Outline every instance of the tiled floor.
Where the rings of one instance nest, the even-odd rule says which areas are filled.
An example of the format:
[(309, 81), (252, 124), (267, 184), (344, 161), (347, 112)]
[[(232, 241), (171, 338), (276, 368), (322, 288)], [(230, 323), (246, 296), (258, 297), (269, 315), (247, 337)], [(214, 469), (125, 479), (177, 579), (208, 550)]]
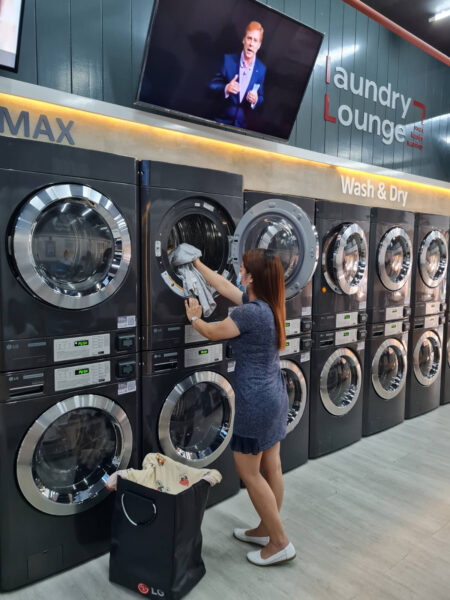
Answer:
[[(300, 599), (309, 600), (450, 600), (450, 404), (386, 432), (367, 438), (348, 448), (314, 461), (286, 475), (286, 494), (282, 514), (289, 535), (297, 550), (297, 559), (282, 566), (265, 569), (252, 566), (245, 559), (246, 551), (253, 548), (232, 538), (231, 532), (234, 526), (255, 525), (256, 517), (245, 492), (207, 511), (203, 525), (204, 543), (203, 554), (207, 571), (206, 576), (186, 598), (190, 600), (226, 600), (236, 598), (254, 600)], [(1, 595), (5, 600), (58, 599), (71, 600), (137, 598), (136, 594), (108, 583), (108, 557), (104, 557), (20, 591)]]

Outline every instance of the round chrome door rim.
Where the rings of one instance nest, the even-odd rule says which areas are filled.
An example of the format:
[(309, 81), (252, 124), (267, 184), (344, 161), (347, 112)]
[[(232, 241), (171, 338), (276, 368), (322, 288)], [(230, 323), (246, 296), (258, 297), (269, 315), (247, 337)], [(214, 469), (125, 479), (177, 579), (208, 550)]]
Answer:
[[(231, 440), (234, 419), (235, 407), (235, 395), (232, 387), (226, 378), (216, 372), (208, 371), (200, 371), (186, 378), (177, 384), (172, 390), (166, 399), (164, 403), (160, 414), (158, 428), (158, 437), (164, 454), (173, 459), (188, 465), (201, 468), (208, 466), (224, 452)], [(224, 392), (230, 407), (230, 424), (224, 435), (223, 441), (218, 448), (205, 457), (199, 457), (191, 453), (186, 452), (180, 453), (174, 445), (170, 435), (170, 426), (172, 415), (179, 400), (186, 391), (192, 387), (202, 383), (209, 383), (217, 386)]]
[[(288, 418), (287, 433), (289, 433), (295, 429), (295, 428), (301, 420), (304, 413), (306, 407), (307, 391), (307, 387), (305, 378), (300, 368), (292, 361), (283, 359), (284, 360), (280, 360), (280, 369), (292, 372), (299, 382), (300, 388), (300, 394), (301, 398), (299, 410), (296, 412), (294, 417), (290, 423)], [(289, 413), (291, 414), (291, 409), (289, 409)]]
[[(447, 343), (447, 349), (446, 347), (447, 355), (447, 361), (449, 368), (450, 366), (450, 338), (449, 341)], [(449, 330), (450, 332), (450, 329)]]
[[(440, 373), (442, 358), (442, 354), (441, 341), (438, 335), (433, 331), (425, 331), (420, 337), (415, 346), (413, 356), (414, 373), (417, 379), (422, 385), (427, 387), (432, 385), (436, 380)], [(420, 370), (419, 360), (421, 345), (427, 340), (432, 340), (432, 345), (434, 341), (434, 347), (437, 348), (439, 355), (438, 362), (433, 364), (433, 372), (431, 377), (425, 377)]]
[[(382, 238), (378, 247), (378, 267), (380, 279), (385, 287), (392, 291), (396, 291), (402, 288), (408, 280), (411, 272), (412, 264), (411, 258), (412, 254), (412, 244), (410, 238), (404, 229), (399, 227), (394, 227), (387, 232)], [(402, 267), (399, 277), (395, 282), (388, 276), (385, 265), (386, 253), (389, 246), (393, 240), (398, 238), (400, 239), (404, 252)]]
[[(112, 202), (105, 196), (90, 187), (77, 184), (58, 184), (43, 189), (29, 199), (19, 213), (13, 233), (13, 254), (19, 272), (25, 283), (38, 297), (52, 305), (66, 309), (74, 310), (91, 307), (102, 302), (113, 294), (119, 288), (127, 273), (131, 259), (131, 244), (129, 232), (124, 218)], [(64, 201), (79, 200), (91, 203), (93, 209), (102, 217), (109, 227), (114, 239), (114, 258), (109, 272), (106, 278), (89, 289), (82, 292), (78, 291), (73, 295), (65, 294), (51, 286), (37, 271), (32, 249), (32, 239), (36, 225), (43, 211), (53, 204)]]
[(126, 414), (120, 406), (108, 398), (93, 394), (77, 395), (57, 403), (42, 414), (27, 431), (19, 449), (16, 466), (16, 471), (19, 487), (27, 501), (38, 510), (51, 515), (64, 516), (76, 514), (91, 508), (103, 500), (110, 493), (105, 486), (107, 477), (114, 471), (108, 472), (87, 490), (83, 490), (82, 494), (76, 492), (68, 503), (66, 496), (61, 497), (58, 493), (44, 487), (38, 488), (33, 477), (33, 459), (37, 444), (47, 429), (60, 417), (74, 410), (86, 408), (97, 409), (104, 412), (112, 418), (116, 430), (119, 434), (121, 439), (121, 453), (113, 459), (115, 470), (125, 468), (128, 464), (131, 456), (133, 441), (133, 435), (131, 425)]
[[(354, 406), (358, 400), (361, 388), (361, 367), (358, 359), (354, 352), (346, 348), (339, 348), (332, 353), (323, 366), (320, 376), (320, 394), (322, 402), (327, 411), (336, 416), (342, 416), (348, 413)], [(348, 404), (342, 407), (338, 407), (331, 399), (329, 395), (327, 383), (328, 376), (331, 368), (335, 362), (339, 357), (344, 357), (348, 358), (356, 369), (357, 379), (356, 385), (352, 391)]]
[[(376, 352), (372, 363), (371, 374), (373, 387), (379, 396), (386, 400), (390, 400), (399, 394), (406, 384), (407, 364), (407, 353), (404, 345), (398, 340), (392, 338), (384, 341), (379, 347)], [(383, 354), (388, 348), (394, 348), (397, 355), (401, 360), (403, 364), (403, 368), (401, 374), (401, 378), (397, 375), (393, 389), (386, 390), (386, 389), (381, 382), (378, 373), (379, 362)]]
[(319, 244), (317, 232), (304, 210), (290, 201), (273, 198), (258, 203), (243, 215), (236, 229), (231, 246), (231, 256), (236, 276), (238, 275), (243, 254), (243, 246), (248, 232), (253, 226), (255, 220), (268, 212), (282, 216), (300, 232), (300, 238), (304, 241), (305, 255), (301, 265), (296, 270), (296, 274), (291, 277), (292, 281), (286, 282), (285, 294), (286, 298), (291, 298), (300, 292), (310, 281), (317, 266), (319, 255)]
[[(433, 230), (425, 236), (421, 244), (419, 252), (419, 268), (420, 274), (424, 282), (427, 286), (432, 288), (437, 287), (445, 278), (447, 270), (448, 254), (447, 241), (442, 233), (437, 230)], [(441, 256), (439, 266), (435, 277), (430, 277), (426, 269), (427, 261), (426, 257), (428, 249), (431, 243), (437, 239), (441, 252)]]
[[(358, 224), (354, 223), (350, 225), (344, 225), (336, 237), (333, 255), (333, 263), (337, 284), (344, 294), (351, 295), (355, 294), (359, 291), (359, 287), (367, 272), (367, 241), (363, 230)], [(358, 247), (359, 256), (358, 261), (358, 268), (351, 284), (346, 279), (343, 267), (344, 261), (344, 252), (347, 241), (353, 236), (357, 236), (360, 240)]]

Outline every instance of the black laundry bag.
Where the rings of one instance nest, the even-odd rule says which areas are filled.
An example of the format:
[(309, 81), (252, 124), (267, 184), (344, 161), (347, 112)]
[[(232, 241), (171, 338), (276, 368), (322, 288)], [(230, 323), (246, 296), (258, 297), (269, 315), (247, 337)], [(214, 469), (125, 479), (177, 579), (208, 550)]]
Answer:
[(177, 495), (168, 494), (151, 489), (119, 477), (112, 523), (109, 577), (111, 582), (117, 583), (151, 598), (157, 598), (167, 600), (178, 600), (187, 594), (205, 574), (205, 568), (201, 555), (202, 541), (201, 526), (210, 486), (204, 479)]

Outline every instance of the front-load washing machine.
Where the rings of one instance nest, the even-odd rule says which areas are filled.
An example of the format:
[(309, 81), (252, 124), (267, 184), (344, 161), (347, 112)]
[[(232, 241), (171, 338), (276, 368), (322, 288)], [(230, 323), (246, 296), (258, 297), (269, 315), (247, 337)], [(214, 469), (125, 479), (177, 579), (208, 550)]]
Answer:
[(335, 451), (359, 440), (362, 436), (363, 388), (363, 375), (366, 328), (360, 327), (327, 332), (313, 332), (312, 337), (313, 341), (311, 357), (310, 414), (309, 443), (309, 457), (314, 458)]
[(365, 370), (363, 400), (363, 435), (367, 436), (392, 427), (404, 421), (406, 383), (408, 368), (408, 334), (410, 327), (409, 319), (375, 324), (369, 324), (367, 328), (368, 332), (365, 349)]
[(367, 305), (368, 323), (378, 323), (392, 320), (396, 321), (410, 316), (411, 275), (413, 260), (414, 214), (410, 212), (381, 208), (371, 208), (371, 215)]
[(427, 316), (417, 317), (413, 320), (409, 336), (408, 361), (410, 366), (407, 377), (405, 414), (405, 418), (412, 418), (432, 410), (439, 406), (441, 397), (441, 378), (444, 355), (443, 343), (444, 315), (437, 314)]
[[(310, 278), (300, 291), (290, 285), (290, 278), (295, 275), (295, 271), (299, 258), (301, 247), (291, 223), (285, 218), (273, 216), (271, 222), (267, 222), (266, 230), (260, 237), (258, 247), (273, 250), (279, 255), (284, 268), (286, 288), (290, 290), (291, 296), (286, 296), (286, 335), (291, 336), (310, 331), (312, 326), (312, 278), (315, 268), (311, 271)], [(309, 219), (312, 227), (314, 227), (315, 211), (315, 199), (308, 198), (251, 191), (244, 191), (244, 208), (247, 212), (263, 201), (273, 201), (277, 199), (290, 202), (304, 211)], [(315, 249), (316, 267), (319, 254), (319, 244), (317, 238)]]
[(110, 524), (114, 499), (104, 485), (110, 474), (129, 465), (136, 466), (138, 452), (139, 382), (135, 354), (118, 358), (0, 374), (0, 550), (0, 590), (7, 591), (28, 584), (73, 566), (109, 550)]
[(289, 401), (289, 407), (287, 429), (287, 435), (280, 445), (280, 454), (283, 473), (304, 464), (308, 459), (309, 423), (309, 400), (311, 340), (307, 334), (307, 336), (287, 338), (286, 349), (280, 352), (280, 365), (285, 382)]
[[(171, 251), (182, 242), (187, 242), (201, 249), (205, 264), (234, 281), (238, 273), (244, 252), (253, 248), (268, 248), (276, 250), (289, 244), (299, 257), (291, 263), (286, 285), (286, 296), (290, 298), (303, 289), (310, 279), (316, 264), (317, 236), (309, 218), (302, 208), (289, 201), (277, 198), (268, 199), (243, 212), (242, 177), (234, 174), (178, 165), (144, 161), (141, 165), (141, 199), (143, 254), (142, 267), (143, 294), (142, 299), (143, 349), (159, 349), (177, 347), (205, 341), (187, 322), (184, 306), (184, 296), (180, 280), (170, 264), (169, 256)], [(216, 309), (209, 318), (210, 321), (222, 320), (228, 316), (231, 303), (218, 296)]]
[(448, 240), (449, 216), (418, 213), (415, 217), (415, 226), (414, 249), (416, 258), (412, 281), (412, 301), (413, 317), (417, 317), (444, 312), (446, 307), (448, 252)]
[(441, 399), (441, 404), (445, 404), (450, 403), (450, 314), (447, 314), (447, 320), (445, 325), (444, 346), (443, 346), (445, 354), (444, 358), (442, 376)]
[(313, 280), (313, 331), (323, 331), (356, 326), (367, 321), (367, 276), (369, 253), (368, 245), (370, 222), (370, 209), (366, 207), (327, 201), (316, 201), (316, 225), (320, 246), (321, 267), (316, 270)]
[(77, 361), (136, 351), (138, 301), (137, 284), (137, 177), (135, 161), (131, 158), (46, 143), (0, 137), (0, 234), (3, 244), (0, 260), (0, 372), (48, 365), (59, 362)]
[(143, 353), (142, 404), (142, 434), (143, 456), (149, 452), (159, 452), (186, 465), (201, 468), (214, 468), (221, 472), (223, 479), (221, 483), (211, 488), (208, 502), (209, 506), (238, 493), (240, 486), (229, 444), (231, 440), (235, 409), (233, 388), (230, 382), (235, 363), (226, 359), (225, 342), (205, 345)]

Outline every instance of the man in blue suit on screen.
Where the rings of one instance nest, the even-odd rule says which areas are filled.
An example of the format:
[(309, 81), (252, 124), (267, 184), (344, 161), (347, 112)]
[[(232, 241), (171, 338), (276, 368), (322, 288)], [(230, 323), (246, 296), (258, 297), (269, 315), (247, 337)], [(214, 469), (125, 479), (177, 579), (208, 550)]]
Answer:
[(262, 42), (264, 30), (260, 23), (252, 21), (247, 26), (243, 40), (243, 49), (241, 54), (228, 54), (224, 56), (222, 67), (212, 80), (209, 88), (220, 95), (223, 108), (220, 113), (215, 119), (217, 122), (241, 128), (247, 129), (253, 112), (263, 101), (264, 93), (263, 89), (266, 67), (256, 56)]

